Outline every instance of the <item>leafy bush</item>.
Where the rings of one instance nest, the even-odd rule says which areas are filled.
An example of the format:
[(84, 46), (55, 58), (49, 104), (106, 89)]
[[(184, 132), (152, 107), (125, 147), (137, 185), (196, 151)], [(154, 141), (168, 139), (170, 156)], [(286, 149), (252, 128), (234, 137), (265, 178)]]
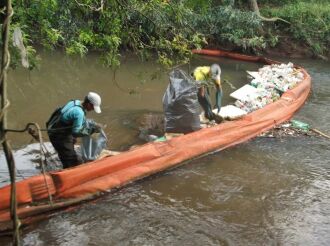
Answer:
[(119, 54), (121, 49), (130, 49), (146, 58), (150, 52), (158, 54), (159, 62), (169, 66), (177, 62), (186, 62), (192, 48), (200, 47), (203, 41), (203, 37), (189, 26), (188, 20), (193, 17), (193, 12), (181, 2), (174, 4), (161, 0), (141, 1), (136, 0), (118, 1), (105, 1), (103, 6), (102, 2), (94, 0), (77, 0), (73, 1), (59, 0), (30, 0), (22, 1), (14, 0), (15, 14), (12, 23), (19, 23), (28, 27), (25, 31), (33, 41), (41, 44), (48, 49), (63, 46), (67, 54), (84, 56), (90, 49), (103, 51), (102, 60), (106, 65), (115, 66), (119, 64)]
[(230, 6), (220, 6), (212, 8), (207, 15), (200, 15), (195, 20), (194, 24), (196, 29), (197, 29), (206, 36), (212, 39), (219, 44), (230, 43), (244, 50), (251, 50), (256, 52), (265, 48), (267, 44), (265, 39), (260, 32), (263, 24), (260, 19), (255, 13), (248, 11), (243, 11), (233, 8)]
[(263, 15), (280, 17), (289, 21), (292, 25), (284, 25), (278, 22), (265, 26), (261, 19), (254, 13), (250, 11), (247, 1), (237, 0), (170, 0), (150, 0), (146, 1), (134, 0), (110, 0), (106, 1), (94, 0), (76, 0), (72, 1), (62, 0), (13, 0), (14, 14), (12, 23), (16, 26), (20, 26), (24, 34), (24, 42), (31, 54), (35, 53), (30, 45), (42, 44), (46, 49), (63, 48), (67, 54), (83, 56), (91, 50), (102, 51), (101, 60), (106, 66), (118, 66), (121, 50), (130, 50), (137, 54), (143, 59), (148, 59), (155, 54), (160, 63), (170, 67), (175, 64), (188, 62), (191, 56), (191, 49), (200, 47), (208, 42), (212, 45), (223, 46), (229, 44), (234, 48), (254, 52), (259, 52), (269, 46), (274, 46), (280, 40), (274, 33), (282, 34), (284, 32), (290, 33), (294, 39), (308, 44), (315, 53), (323, 53), (330, 44), (329, 29), (330, 7), (326, 0), (308, 1), (302, 2), (298, 0), (258, 0)]
[(322, 54), (326, 52), (330, 46), (330, 5), (325, 3), (317, 2), (309, 3), (311, 2), (298, 2), (300, 3), (286, 5), (280, 8), (268, 8), (263, 10), (263, 14), (264, 13), (271, 15), (280, 17), (289, 21), (292, 25), (280, 25), (277, 27), (280, 32), (284, 31), (290, 34), (294, 40), (304, 44), (307, 44), (315, 54)]

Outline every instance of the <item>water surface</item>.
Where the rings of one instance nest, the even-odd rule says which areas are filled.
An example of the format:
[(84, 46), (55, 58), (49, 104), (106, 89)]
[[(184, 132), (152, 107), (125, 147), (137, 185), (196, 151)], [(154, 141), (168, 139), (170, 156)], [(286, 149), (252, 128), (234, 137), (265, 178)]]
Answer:
[[(229, 149), (187, 162), (184, 165), (131, 184), (94, 202), (85, 204), (72, 211), (59, 213), (50, 219), (37, 224), (22, 233), (23, 245), (330, 245), (330, 148), (329, 141), (322, 138), (305, 136), (280, 138), (257, 138)], [(168, 82), (167, 72), (163, 70), (153, 62), (141, 62), (130, 56), (123, 57), (123, 64), (117, 72), (101, 67), (93, 55), (84, 60), (67, 58), (58, 53), (43, 54), (43, 63), (39, 71), (16, 70), (10, 74), (9, 96), (12, 104), (9, 116), (9, 126), (15, 128), (23, 128), (27, 122), (45, 122), (52, 110), (72, 98), (81, 98), (90, 90), (100, 93), (103, 101), (102, 114), (88, 114), (99, 122), (107, 124), (107, 133), (111, 140), (110, 147), (119, 150), (124, 150), (131, 144), (137, 141), (137, 126), (142, 115), (148, 112), (162, 112), (162, 97)], [(295, 115), (295, 119), (301, 120), (324, 132), (330, 133), (329, 113), (330, 95), (330, 76), (329, 63), (311, 60), (293, 60), (307, 69), (313, 79), (313, 89), (308, 101), (300, 111)], [(238, 88), (247, 82), (245, 71), (258, 69), (258, 64), (216, 58), (196, 57), (190, 67), (218, 62), (222, 66), (223, 76)], [(11, 142), (17, 150), (18, 161), (24, 155), (20, 150), (30, 142), (31, 137), (11, 134)], [(225, 104), (233, 102), (228, 95), (232, 90), (229, 86), (224, 84)], [(3, 158), (1, 160), (0, 169), (5, 170)], [(24, 166), (30, 165), (33, 161), (26, 160)], [(38, 158), (29, 153), (27, 158)], [(32, 166), (25, 171), (35, 170)], [(188, 66), (182, 68), (190, 70)]]

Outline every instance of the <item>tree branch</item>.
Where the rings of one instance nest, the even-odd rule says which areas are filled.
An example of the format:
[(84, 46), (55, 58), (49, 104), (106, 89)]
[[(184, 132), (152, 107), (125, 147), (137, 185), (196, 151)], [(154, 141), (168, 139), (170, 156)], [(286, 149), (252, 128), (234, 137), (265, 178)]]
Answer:
[(88, 7), (90, 9), (94, 11), (103, 11), (104, 5), (104, 0), (101, 0), (100, 7), (97, 8), (87, 4), (80, 3), (76, 0), (74, 1), (76, 2), (78, 6), (84, 7)]
[(281, 21), (287, 23), (287, 24), (291, 24), (291, 23), (283, 19), (278, 17), (268, 18), (261, 15), (259, 9), (258, 5), (257, 0), (249, 0), (249, 3), (251, 8), (258, 16), (261, 20), (269, 22)]

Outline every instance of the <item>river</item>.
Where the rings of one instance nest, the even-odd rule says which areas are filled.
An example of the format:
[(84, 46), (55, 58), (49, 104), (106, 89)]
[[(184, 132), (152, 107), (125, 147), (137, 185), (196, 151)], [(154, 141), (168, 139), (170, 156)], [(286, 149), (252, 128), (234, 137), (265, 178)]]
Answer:
[[(285, 136), (280, 138), (268, 138), (260, 137), (234, 147), (187, 162), (181, 166), (128, 185), (117, 191), (85, 204), (74, 210), (58, 213), (49, 219), (38, 223), (23, 231), (21, 238), (23, 245), (330, 245), (330, 141), (320, 137), (300, 136)], [(168, 73), (154, 62), (142, 62), (129, 55), (123, 55), (121, 67), (115, 71), (101, 66), (93, 53), (84, 59), (64, 57), (60, 52), (42, 53), (42, 64), (38, 70), (30, 71), (19, 69), (10, 72), (8, 90), (11, 103), (7, 124), (11, 128), (23, 128), (27, 122), (37, 122), (42, 126), (54, 109), (72, 98), (83, 98), (88, 91), (98, 92), (102, 98), (102, 114), (91, 113), (87, 116), (107, 125), (106, 132), (109, 137), (111, 149), (121, 151), (139, 142), (137, 128), (142, 116), (149, 112), (162, 113), (162, 97), (168, 82)], [(312, 77), (312, 92), (307, 102), (294, 118), (309, 123), (314, 128), (330, 134), (329, 108), (330, 100), (330, 63), (314, 60), (277, 58), (285, 62), (292, 61), (306, 68)], [(197, 56), (186, 69), (216, 62), (222, 66), (222, 79), (227, 79), (238, 88), (248, 82), (245, 70), (255, 70), (261, 65), (220, 58), (211, 58)], [(30, 176), (38, 172), (34, 167), (38, 155), (31, 145), (31, 137), (26, 134), (9, 134), (20, 171), (19, 178)], [(0, 186), (8, 182), (4, 157), (0, 154)], [(228, 96), (233, 89), (224, 83), (224, 104), (232, 103), (233, 99)], [(3, 238), (2, 243), (9, 244), (11, 238)]]

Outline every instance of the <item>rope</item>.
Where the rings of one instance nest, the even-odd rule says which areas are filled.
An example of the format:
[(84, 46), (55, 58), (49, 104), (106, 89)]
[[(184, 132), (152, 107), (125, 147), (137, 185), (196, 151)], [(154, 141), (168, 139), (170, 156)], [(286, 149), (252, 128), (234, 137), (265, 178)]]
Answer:
[(34, 125), (37, 129), (38, 133), (38, 138), (40, 145), (40, 163), (43, 175), (47, 190), (49, 199), (51, 205), (53, 204), (52, 199), (52, 195), (51, 195), (47, 180), (46, 175), (46, 173), (44, 163), (42, 156), (44, 143), (43, 142), (42, 136), (39, 125), (36, 123), (28, 123), (26, 128), (28, 128), (28, 131), (34, 138), (35, 136), (31, 134), (34, 134), (33, 129), (29, 128), (28, 126)]
[[(8, 128), (4, 129), (4, 131), (9, 132), (13, 132), (17, 133), (24, 132), (28, 130), (29, 124), (36, 124), (34, 123), (28, 123), (25, 128), (21, 129), (14, 129)], [(73, 127), (69, 126), (67, 127), (63, 127), (54, 129), (40, 128), (40, 131), (45, 132), (55, 132), (65, 130)]]
[[(40, 143), (40, 165), (46, 186), (48, 194), (48, 199), (49, 197), (50, 204), (52, 204), (52, 198), (47, 180), (46, 175), (46, 173), (44, 161), (44, 158), (46, 161), (46, 155), (47, 153), (50, 157), (51, 155), (51, 154), (48, 150), (43, 141), (41, 130), (38, 124), (33, 122), (26, 124), (25, 128), (19, 130), (15, 129), (5, 129), (5, 131), (17, 132), (21, 133), (26, 131), (27, 132), (36, 140)], [(30, 127), (33, 126), (37, 129), (37, 133), (35, 130)]]

